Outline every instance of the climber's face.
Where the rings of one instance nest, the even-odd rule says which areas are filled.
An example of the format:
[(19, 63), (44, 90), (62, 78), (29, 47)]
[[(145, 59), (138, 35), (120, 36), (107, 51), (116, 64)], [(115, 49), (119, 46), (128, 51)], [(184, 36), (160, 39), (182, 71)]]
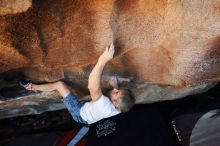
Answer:
[(118, 105), (118, 99), (119, 101), (122, 97), (123, 98), (125, 90), (123, 89), (119, 89), (113, 88), (110, 92), (110, 97), (111, 101), (116, 108)]

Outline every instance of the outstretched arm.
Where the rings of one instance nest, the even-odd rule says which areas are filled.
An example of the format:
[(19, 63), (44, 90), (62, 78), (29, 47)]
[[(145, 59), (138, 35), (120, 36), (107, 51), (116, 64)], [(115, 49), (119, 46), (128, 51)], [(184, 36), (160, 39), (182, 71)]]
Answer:
[(50, 92), (51, 91), (55, 91), (55, 90), (59, 92), (64, 99), (70, 92), (70, 91), (66, 85), (61, 81), (57, 81), (57, 82), (42, 84), (39, 85), (30, 83), (26, 88), (27, 90), (42, 91)]
[(113, 43), (109, 46), (111, 47), (106, 47), (105, 51), (104, 52), (99, 58), (97, 63), (91, 72), (89, 76), (88, 85), (88, 86), (92, 100), (95, 101), (96, 101), (101, 97), (102, 93), (100, 85), (102, 72), (103, 72), (104, 67), (108, 61), (112, 59), (114, 54), (114, 47)]

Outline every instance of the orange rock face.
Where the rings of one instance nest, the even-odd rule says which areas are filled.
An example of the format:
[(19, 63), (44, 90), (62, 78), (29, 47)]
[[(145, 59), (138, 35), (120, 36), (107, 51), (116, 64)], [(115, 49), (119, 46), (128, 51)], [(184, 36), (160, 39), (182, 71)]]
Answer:
[(38, 81), (52, 81), (61, 79), (72, 80), (77, 85), (81, 86), (82, 90), (86, 88), (86, 83), (89, 71), (107, 44), (108, 46), (113, 40), (117, 51), (115, 57), (108, 65), (105, 72), (106, 75), (117, 75), (123, 77), (134, 78), (144, 82), (147, 82), (178, 87), (184, 87), (209, 82), (220, 81), (220, 4), (219, 0), (202, 0), (194, 1), (186, 0), (182, 1), (178, 0), (149, 0), (145, 1), (137, 0), (118, 0), (114, 1), (110, 0), (58, 0), (54, 1), (50, 0), (33, 0), (32, 5), (26, 12), (13, 15), (4, 15), (0, 16), (0, 24), (1, 28), (0, 35), (1, 52), (0, 65), (1, 66), (0, 73), (20, 68), (30, 79)]
[(32, 5), (32, 0), (0, 0), (0, 15), (14, 14), (24, 12), (29, 9)]
[[(136, 103), (145, 103), (175, 99), (196, 93), (203, 92), (212, 87), (215, 82), (220, 80), (220, 0), (173, 0), (36, 0), (28, 1), (16, 0), (10, 1), (4, 0), (0, 0), (0, 96), (0, 118), (4, 118), (21, 115), (41, 113), (48, 110), (55, 110), (64, 108), (60, 100), (53, 95), (41, 94), (36, 94), (8, 101), (7, 98), (17, 96), (16, 81), (11, 79), (18, 77), (21, 71), (29, 78), (34, 81), (53, 81), (63, 79), (77, 91), (82, 96), (88, 95), (87, 84), (88, 75), (99, 56), (104, 50), (105, 46), (110, 44), (113, 40), (116, 50), (115, 58), (106, 66), (103, 77), (103, 87), (107, 86), (106, 82), (110, 76), (117, 76), (120, 81), (132, 88), (136, 96)], [(32, 105), (39, 105), (38, 107)]]

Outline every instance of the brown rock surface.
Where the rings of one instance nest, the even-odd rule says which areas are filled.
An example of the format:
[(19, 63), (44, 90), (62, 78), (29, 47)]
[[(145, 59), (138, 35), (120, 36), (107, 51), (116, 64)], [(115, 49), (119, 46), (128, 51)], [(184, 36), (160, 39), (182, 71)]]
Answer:
[[(187, 0), (150, 0), (146, 1), (136, 0), (118, 0), (114, 1), (110, 0), (32, 0), (32, 7), (25, 12), (14, 15), (8, 15), (0, 16), (0, 44), (3, 44), (0, 61), (1, 73), (8, 71), (19, 70), (25, 73), (31, 80), (38, 81), (53, 81), (61, 79), (65, 79), (69, 84), (85, 95), (87, 95), (87, 78), (92, 66), (107, 45), (114, 41), (116, 49), (116, 53), (115, 58), (107, 65), (104, 75), (109, 76), (115, 75), (121, 78), (126, 78), (136, 85), (144, 83), (151, 83), (166, 86), (171, 86), (175, 89), (175, 93), (181, 90), (185, 93), (171, 98), (173, 99), (199, 92), (184, 92), (188, 89), (200, 87), (199, 93), (213, 83), (220, 80), (220, 0), (199, 0), (195, 1)], [(138, 100), (144, 103), (153, 101), (143, 97), (144, 99)], [(175, 95), (172, 90), (168, 90), (170, 94)], [(171, 99), (167, 96), (160, 100)]]
[(14, 14), (24, 12), (28, 10), (32, 5), (32, 0), (0, 0), (0, 15)]

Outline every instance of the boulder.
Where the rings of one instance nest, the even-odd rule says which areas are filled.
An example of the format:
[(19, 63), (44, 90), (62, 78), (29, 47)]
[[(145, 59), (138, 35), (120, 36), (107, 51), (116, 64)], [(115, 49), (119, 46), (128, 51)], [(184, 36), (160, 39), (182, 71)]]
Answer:
[[(135, 92), (138, 103), (145, 103), (175, 99), (189, 95), (203, 92), (210, 88), (220, 80), (220, 0), (199, 0), (195, 1), (187, 0), (150, 0), (146, 1), (138, 0), (119, 0), (115, 1), (107, 0), (59, 0), (55, 1), (49, 0), (32, 0), (32, 7), (22, 13), (17, 13), (13, 15), (0, 15), (0, 22), (1, 29), (0, 34), (0, 43), (2, 51), (0, 61), (0, 73), (4, 74), (1, 78), (5, 83), (5, 74), (18, 71), (23, 73), (27, 77), (33, 81), (40, 82), (50, 82), (63, 79), (83, 97), (88, 96), (87, 83), (88, 76), (99, 56), (110, 43), (114, 42), (116, 50), (114, 59), (107, 65), (103, 74), (106, 77), (117, 76), (118, 78), (125, 79), (122, 84), (130, 88)], [(103, 79), (103, 88), (107, 87), (105, 79)], [(7, 83), (2, 89), (1, 92), (9, 84)]]

